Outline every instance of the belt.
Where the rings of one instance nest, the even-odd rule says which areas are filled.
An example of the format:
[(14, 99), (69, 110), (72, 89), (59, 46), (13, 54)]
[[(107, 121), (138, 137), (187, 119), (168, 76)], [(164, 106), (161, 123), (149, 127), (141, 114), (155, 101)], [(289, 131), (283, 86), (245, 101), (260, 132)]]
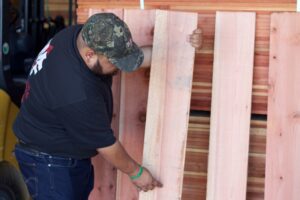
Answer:
[(23, 142), (25, 141), (20, 140), (19, 141), (16, 145), (17, 146), (25, 151), (26, 151), (32, 154), (43, 156), (57, 157), (64, 158), (68, 158), (73, 160), (82, 161), (86, 161), (91, 159), (89, 158), (84, 158), (80, 159), (82, 158), (76, 159), (78, 158), (72, 158), (67, 156), (63, 156), (53, 155), (43, 152), (37, 149), (36, 149), (27, 143)]
[(49, 154), (42, 152), (34, 148), (30, 145), (21, 140), (18, 141), (20, 142), (16, 145), (18, 146), (26, 151), (28, 151), (35, 154), (48, 155), (49, 155)]

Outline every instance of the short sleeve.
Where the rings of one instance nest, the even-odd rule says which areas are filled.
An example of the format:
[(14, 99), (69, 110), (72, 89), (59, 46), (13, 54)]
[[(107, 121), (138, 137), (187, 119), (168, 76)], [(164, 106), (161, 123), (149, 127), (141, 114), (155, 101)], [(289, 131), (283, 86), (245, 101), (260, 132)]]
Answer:
[(111, 123), (105, 102), (102, 97), (95, 99), (88, 99), (65, 106), (54, 109), (58, 119), (59, 120), (69, 136), (73, 139), (76, 144), (86, 149), (94, 149), (106, 147), (115, 144), (116, 139), (111, 128)]

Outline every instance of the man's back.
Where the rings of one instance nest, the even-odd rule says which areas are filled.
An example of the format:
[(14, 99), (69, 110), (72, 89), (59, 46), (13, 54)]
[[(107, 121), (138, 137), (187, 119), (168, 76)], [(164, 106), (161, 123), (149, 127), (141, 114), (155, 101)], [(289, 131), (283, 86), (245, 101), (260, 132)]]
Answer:
[[(72, 26), (60, 32), (51, 40), (48, 43), (39, 54), (30, 72), (25, 92), (22, 99), (22, 104), (20, 113), (14, 125), (14, 130), (20, 141), (37, 150), (55, 155), (65, 156), (79, 158), (87, 158), (96, 154), (96, 148), (103, 146), (109, 145), (115, 141), (110, 125), (112, 113), (111, 76), (97, 76), (86, 67), (79, 54), (76, 45), (76, 38), (82, 26)], [(90, 131), (88, 134), (85, 132)]]

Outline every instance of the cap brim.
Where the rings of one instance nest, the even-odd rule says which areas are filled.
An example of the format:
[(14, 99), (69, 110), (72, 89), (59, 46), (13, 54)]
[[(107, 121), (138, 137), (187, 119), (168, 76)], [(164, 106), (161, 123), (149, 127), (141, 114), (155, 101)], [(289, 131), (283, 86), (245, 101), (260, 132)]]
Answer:
[(130, 72), (134, 71), (139, 68), (139, 67), (142, 63), (144, 59), (144, 55), (141, 49), (134, 43), (133, 42), (132, 50), (131, 48), (130, 53), (125, 56), (121, 58), (109, 58), (110, 62), (115, 65), (115, 66), (121, 70), (126, 72)]

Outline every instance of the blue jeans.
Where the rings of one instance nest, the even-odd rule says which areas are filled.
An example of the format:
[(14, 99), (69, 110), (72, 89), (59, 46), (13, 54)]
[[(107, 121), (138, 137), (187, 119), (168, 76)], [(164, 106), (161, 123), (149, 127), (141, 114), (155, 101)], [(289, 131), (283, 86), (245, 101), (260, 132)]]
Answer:
[(83, 159), (81, 160), (63, 157), (54, 156), (23, 147), (17, 144), (15, 148), (15, 154), (27, 186), (33, 200), (87, 200), (90, 193), (93, 187), (93, 181), (94, 177), (92, 164), (90, 159)]

